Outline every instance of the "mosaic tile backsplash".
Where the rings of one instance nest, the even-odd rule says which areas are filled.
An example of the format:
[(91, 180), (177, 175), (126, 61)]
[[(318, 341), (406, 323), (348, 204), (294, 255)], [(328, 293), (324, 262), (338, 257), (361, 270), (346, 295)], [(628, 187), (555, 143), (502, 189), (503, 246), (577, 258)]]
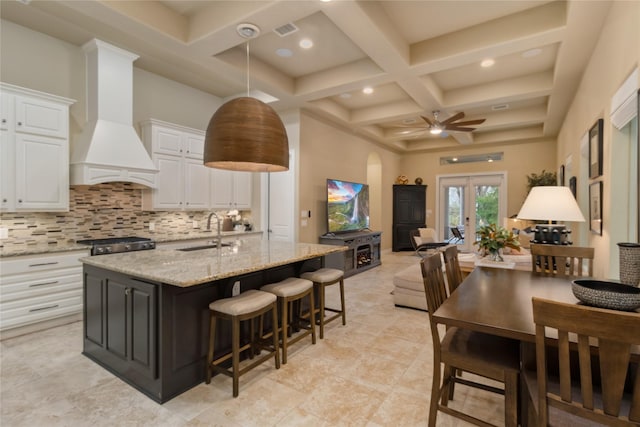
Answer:
[[(185, 234), (193, 232), (195, 220), (200, 228), (206, 227), (206, 221), (210, 211), (190, 211), (186, 212), (176, 211), (142, 211), (142, 188), (134, 184), (124, 183), (111, 183), (92, 186), (71, 186), (70, 191), (70, 208), (68, 212), (22, 212), (2, 213), (0, 217), (0, 226), (10, 229), (8, 239), (0, 240), (0, 248), (9, 249), (13, 246), (37, 243), (53, 244), (71, 242), (82, 239), (116, 237), (154, 234), (149, 232), (149, 222), (155, 222), (155, 234)], [(250, 219), (250, 212), (240, 212), (243, 218)]]

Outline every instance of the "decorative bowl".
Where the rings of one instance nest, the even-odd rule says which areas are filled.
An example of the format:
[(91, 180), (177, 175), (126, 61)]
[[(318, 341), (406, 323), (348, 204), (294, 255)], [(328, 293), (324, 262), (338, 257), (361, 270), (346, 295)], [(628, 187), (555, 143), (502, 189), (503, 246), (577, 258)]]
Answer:
[(626, 311), (631, 311), (640, 308), (640, 288), (627, 285), (620, 283), (590, 279), (577, 279), (572, 282), (572, 292), (580, 301), (588, 305), (603, 308)]

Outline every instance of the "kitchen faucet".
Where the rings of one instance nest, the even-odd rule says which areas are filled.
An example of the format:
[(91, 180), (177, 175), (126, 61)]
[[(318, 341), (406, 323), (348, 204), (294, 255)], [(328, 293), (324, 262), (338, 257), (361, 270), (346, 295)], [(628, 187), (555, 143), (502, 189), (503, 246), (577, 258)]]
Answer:
[(207, 228), (206, 228), (209, 232), (211, 229), (211, 220), (212, 216), (215, 216), (217, 220), (217, 234), (216, 239), (217, 247), (221, 249), (221, 225), (222, 221), (220, 216), (215, 212), (211, 212), (208, 217), (207, 222)]

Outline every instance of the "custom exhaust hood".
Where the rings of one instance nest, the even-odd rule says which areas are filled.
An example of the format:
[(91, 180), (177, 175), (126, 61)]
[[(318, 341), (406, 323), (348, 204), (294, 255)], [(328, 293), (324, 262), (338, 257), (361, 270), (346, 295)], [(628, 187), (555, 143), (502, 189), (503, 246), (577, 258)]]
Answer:
[(70, 185), (92, 185), (110, 182), (131, 182), (154, 188), (157, 170), (132, 124), (133, 110), (133, 62), (138, 56), (97, 39), (94, 39), (82, 46), (86, 56), (87, 100), (86, 98), (87, 121), (80, 135), (72, 141), (70, 165)]

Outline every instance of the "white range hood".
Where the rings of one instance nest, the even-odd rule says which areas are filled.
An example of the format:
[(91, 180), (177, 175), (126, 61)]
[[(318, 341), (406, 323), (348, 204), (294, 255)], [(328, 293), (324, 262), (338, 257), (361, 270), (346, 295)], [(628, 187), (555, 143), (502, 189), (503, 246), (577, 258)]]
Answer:
[(70, 167), (70, 185), (92, 185), (109, 182), (131, 182), (155, 188), (157, 170), (132, 124), (133, 110), (133, 62), (138, 56), (97, 39), (94, 39), (82, 46), (86, 56), (87, 84), (87, 121), (80, 135), (72, 140)]

